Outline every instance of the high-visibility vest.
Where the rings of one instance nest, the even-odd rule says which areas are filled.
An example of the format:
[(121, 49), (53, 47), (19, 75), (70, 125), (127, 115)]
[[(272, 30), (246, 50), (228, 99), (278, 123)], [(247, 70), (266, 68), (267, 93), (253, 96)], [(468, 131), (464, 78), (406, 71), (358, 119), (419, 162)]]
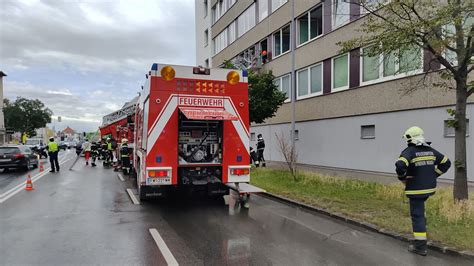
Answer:
[(109, 142), (107, 144), (107, 149), (110, 150), (114, 150), (112, 148), (112, 144), (113, 143)]
[(53, 142), (49, 142), (48, 145), (48, 151), (50, 152), (54, 152), (58, 151), (58, 144), (56, 142), (52, 141)]

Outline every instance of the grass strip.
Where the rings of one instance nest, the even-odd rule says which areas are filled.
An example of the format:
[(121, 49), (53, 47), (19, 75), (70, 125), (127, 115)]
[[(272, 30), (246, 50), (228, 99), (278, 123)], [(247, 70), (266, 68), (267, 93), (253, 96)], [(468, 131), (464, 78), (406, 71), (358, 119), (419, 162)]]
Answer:
[[(388, 185), (323, 175), (307, 172), (300, 172), (297, 180), (294, 180), (289, 171), (273, 169), (253, 169), (251, 183), (266, 190), (271, 193), (279, 195), (311, 205), (327, 209), (332, 212), (338, 212), (350, 217), (376, 225), (400, 233), (411, 234), (411, 223), (409, 212), (408, 200), (403, 193), (403, 184), (397, 183)], [(446, 188), (438, 188), (436, 194), (427, 201), (426, 212), (428, 227), (428, 235), (429, 239), (458, 249), (474, 251), (474, 199), (455, 204), (453, 200), (452, 189)]]

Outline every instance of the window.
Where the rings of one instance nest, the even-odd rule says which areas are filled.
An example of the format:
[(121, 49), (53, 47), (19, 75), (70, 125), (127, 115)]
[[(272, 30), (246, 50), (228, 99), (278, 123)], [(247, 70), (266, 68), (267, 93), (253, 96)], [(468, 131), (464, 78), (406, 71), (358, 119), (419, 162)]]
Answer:
[[(456, 47), (455, 39), (456, 35), (456, 30), (453, 24), (449, 24), (442, 27), (442, 35), (444, 39), (450, 39), (450, 46), (454, 48)], [(445, 49), (444, 52), (444, 57), (451, 65), (456, 66), (458, 65), (456, 52), (451, 50)], [(462, 22), (464, 33), (465, 39), (465, 43), (467, 40), (468, 32), (471, 27), (474, 23), (474, 16), (470, 16), (466, 17), (464, 21)], [(470, 58), (472, 59), (470, 60), (474, 60), (474, 56)]]
[(211, 12), (211, 16), (212, 24), (214, 24), (217, 20), (218, 13), (217, 15), (217, 9), (215, 5), (213, 8), (212, 6)]
[(323, 81), (323, 77), (322, 64), (319, 64), (312, 67), (310, 67), (310, 93), (313, 94), (320, 94), (322, 93)]
[(345, 0), (332, 0), (332, 19), (333, 29), (334, 29), (345, 24), (349, 21), (350, 17), (350, 5), (349, 1)]
[(361, 128), (361, 139), (375, 139), (375, 125), (362, 125)]
[(266, 18), (268, 15), (268, 0), (259, 0), (258, 5), (259, 13), (259, 22)]
[(297, 73), (298, 95), (297, 93), (298, 97), (307, 95), (308, 93), (309, 82), (308, 75), (308, 69), (305, 69), (298, 72)]
[(245, 33), (256, 25), (256, 14), (255, 3), (254, 3), (237, 18), (238, 33), (238, 37), (242, 36)]
[(370, 47), (362, 48), (361, 63), (361, 84), (364, 85), (382, 81), (384, 81), (407, 75), (412, 75), (422, 72), (423, 63), (422, 65), (423, 54), (421, 48), (417, 47), (413, 47), (401, 52), (394, 52), (387, 54), (369, 56), (370, 51)]
[(348, 87), (349, 74), (348, 53), (343, 55), (332, 59), (332, 86), (333, 90), (340, 90), (347, 89)]
[(302, 44), (319, 36), (322, 34), (322, 6), (319, 7), (309, 12), (297, 20), (298, 30), (298, 45)]
[(208, 13), (208, 0), (204, 0), (204, 18), (207, 17)]
[(209, 59), (206, 59), (205, 62), (205, 67), (208, 68), (209, 68)]
[(206, 47), (208, 44), (208, 32), (207, 28), (204, 32), (204, 46)]
[(276, 10), (288, 1), (289, 0), (272, 0), (271, 3), (272, 4), (271, 9), (273, 13)]
[(273, 39), (274, 47), (273, 52), (275, 57), (276, 57), (290, 50), (290, 27), (289, 25), (279, 30), (279, 31), (273, 34)]
[(233, 5), (234, 3), (235, 5), (236, 0), (219, 0), (212, 8), (211, 13), (212, 11), (212, 24), (216, 23)]
[(256, 136), (255, 132), (251, 132), (250, 139), (252, 141), (256, 141), (256, 137), (255, 134)]
[(303, 69), (297, 72), (297, 95), (299, 99), (306, 98), (305, 96), (314, 96), (322, 94), (322, 82), (323, 78), (322, 73), (322, 65), (320, 62), (319, 64)]
[(379, 71), (380, 65), (379, 58), (381, 56), (368, 56), (367, 53), (369, 48), (364, 48), (362, 51), (362, 82), (365, 82), (378, 79), (379, 77)]
[(259, 43), (259, 49), (260, 47), (259, 54), (259, 64), (266, 64), (268, 59), (267, 54), (267, 39), (265, 39)]
[(229, 44), (233, 43), (236, 39), (237, 35), (236, 30), (236, 23), (237, 25), (236, 21), (234, 21), (228, 26), (229, 38), (229, 42), (228, 42)]
[(294, 133), (294, 138), (295, 140), (299, 140), (299, 130), (295, 130)]
[(213, 40), (214, 44), (214, 55), (220, 52), (221, 51), (226, 47), (227, 47), (228, 41), (227, 43), (228, 37), (227, 39), (228, 34), (227, 29), (226, 27), (219, 35), (215, 36), (217, 37)]
[(285, 102), (287, 102), (291, 101), (291, 90), (290, 92), (291, 85), (290, 83), (291, 77), (289, 74), (275, 79), (274, 82), (274, 83), (280, 91), (284, 92), (287, 96), (287, 98)]
[[(455, 128), (450, 126), (450, 121), (452, 121), (452, 119), (449, 119), (444, 121), (444, 136), (447, 137), (454, 137), (455, 135)], [(470, 136), (469, 135), (469, 119), (466, 119), (466, 137)]]

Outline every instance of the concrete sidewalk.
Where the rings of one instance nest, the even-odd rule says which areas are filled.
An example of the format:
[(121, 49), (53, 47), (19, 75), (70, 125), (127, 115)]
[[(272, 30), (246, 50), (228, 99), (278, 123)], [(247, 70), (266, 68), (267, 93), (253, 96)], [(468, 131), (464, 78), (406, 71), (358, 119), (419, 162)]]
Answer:
[[(344, 178), (384, 184), (390, 184), (399, 182), (395, 173), (391, 174), (391, 173), (378, 172), (358, 170), (350, 169), (338, 168), (322, 166), (302, 164), (297, 164), (298, 169), (302, 171), (311, 172), (317, 173), (325, 175), (336, 176)], [(267, 161), (267, 167), (269, 168), (287, 170), (287, 166), (286, 162)], [(446, 187), (452, 187), (454, 181), (447, 179), (443, 179), (438, 179), (438, 185)], [(474, 193), (474, 182), (469, 182), (468, 184), (470, 193)]]

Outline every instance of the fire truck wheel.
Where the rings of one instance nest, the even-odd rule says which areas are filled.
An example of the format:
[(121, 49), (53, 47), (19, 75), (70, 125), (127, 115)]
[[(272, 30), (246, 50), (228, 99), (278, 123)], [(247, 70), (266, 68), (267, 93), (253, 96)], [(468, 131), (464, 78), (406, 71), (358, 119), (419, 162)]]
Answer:
[(136, 179), (137, 178), (137, 174), (134, 168), (132, 168), (134, 167), (130, 168), (130, 176), (131, 178), (135, 178)]
[(144, 189), (141, 188), (141, 186), (138, 186), (138, 193), (140, 201), (146, 201), (147, 199), (147, 197), (146, 197)]

